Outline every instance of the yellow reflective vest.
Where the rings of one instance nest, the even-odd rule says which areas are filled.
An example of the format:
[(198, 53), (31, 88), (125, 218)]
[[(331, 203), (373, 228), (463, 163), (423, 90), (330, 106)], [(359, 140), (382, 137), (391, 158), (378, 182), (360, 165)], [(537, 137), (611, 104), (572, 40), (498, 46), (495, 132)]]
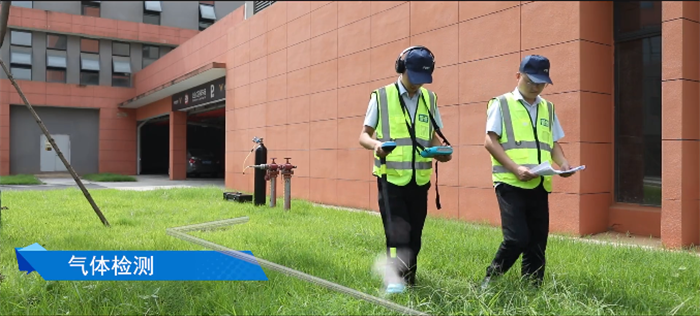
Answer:
[[(432, 170), (432, 158), (424, 158), (419, 155), (419, 148), (414, 147), (406, 122), (411, 122), (409, 113), (404, 111), (400, 102), (400, 93), (395, 84), (390, 84), (373, 91), (377, 100), (378, 116), (378, 123), (376, 129), (377, 140), (384, 142), (390, 140), (396, 142), (396, 148), (386, 156), (386, 165), (382, 167), (380, 158), (375, 154), (374, 161), (373, 174), (380, 177), (386, 172), (388, 182), (400, 186), (408, 185), (415, 169), (415, 179), (418, 185), (425, 185), (430, 181)], [(436, 93), (421, 87), (414, 121), (411, 125), (415, 126), (416, 141), (425, 147), (430, 147), (430, 143), (434, 133), (434, 129), (427, 110), (430, 109), (430, 113), (434, 118), (437, 101)]]
[[(551, 154), (554, 145), (552, 129), (554, 113), (553, 104), (542, 98), (537, 108), (536, 124), (533, 126), (531, 117), (525, 105), (515, 98), (513, 94), (509, 92), (494, 99), (489, 103), (488, 108), (499, 101), (502, 120), (502, 130), (500, 142), (506, 153), (516, 164), (532, 168), (546, 161), (552, 162)], [(494, 183), (499, 182), (526, 189), (533, 189), (542, 183), (547, 192), (552, 192), (552, 176), (541, 176), (528, 181), (520, 181), (517, 176), (508, 170), (491, 155), (492, 167), (492, 179)]]

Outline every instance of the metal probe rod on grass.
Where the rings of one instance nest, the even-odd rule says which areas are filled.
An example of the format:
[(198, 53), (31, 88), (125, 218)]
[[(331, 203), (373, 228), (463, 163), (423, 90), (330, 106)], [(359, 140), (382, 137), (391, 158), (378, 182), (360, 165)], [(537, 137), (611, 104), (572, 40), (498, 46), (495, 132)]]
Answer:
[[(82, 192), (105, 227), (110, 227), (109, 223), (98, 207), (95, 203), (90, 194), (70, 164), (65, 158), (49, 132), (29, 102), (4, 62), (0, 57), (0, 64), (8, 78), (17, 91), (24, 103), (35, 119), (40, 128), (64, 165), (80, 188)], [(2, 1), (0, 17), (0, 47), (2, 47), (7, 29), (8, 20), (9, 20), (10, 1)]]
[(248, 221), (247, 217), (233, 219), (193, 225), (175, 228), (170, 228), (166, 230), (167, 234), (185, 241), (191, 242), (199, 245), (242, 260), (250, 263), (255, 264), (319, 285), (335, 291), (341, 292), (372, 303), (380, 305), (403, 314), (414, 315), (429, 315), (424, 313), (399, 304), (367, 294), (293, 269), (246, 254), (208, 241), (203, 239), (186, 234), (182, 231), (192, 231), (243, 223)]

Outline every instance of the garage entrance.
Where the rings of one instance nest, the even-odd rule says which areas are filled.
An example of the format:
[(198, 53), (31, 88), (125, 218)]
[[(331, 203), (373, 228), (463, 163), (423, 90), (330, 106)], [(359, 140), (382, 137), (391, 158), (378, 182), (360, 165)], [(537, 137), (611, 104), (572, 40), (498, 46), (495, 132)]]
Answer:
[(225, 102), (218, 102), (216, 103), (203, 106), (187, 111), (188, 115), (187, 120), (187, 178), (224, 178), (225, 170)]
[(166, 115), (148, 120), (144, 122), (139, 122), (137, 126), (140, 126), (138, 133), (138, 142), (139, 174), (152, 175), (168, 175), (169, 169), (169, 115)]

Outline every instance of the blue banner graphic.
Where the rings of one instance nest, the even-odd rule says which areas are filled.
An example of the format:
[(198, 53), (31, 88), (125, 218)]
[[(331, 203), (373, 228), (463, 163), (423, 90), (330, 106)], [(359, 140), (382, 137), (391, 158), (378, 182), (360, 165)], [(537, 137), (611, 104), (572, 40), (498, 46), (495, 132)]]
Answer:
[[(267, 277), (259, 264), (255, 264), (215, 251), (54, 251), (49, 251), (36, 243), (27, 247), (15, 249), (19, 270), (29, 273), (36, 271), (44, 280), (51, 281), (268, 281)], [(239, 251), (248, 255), (253, 256), (251, 251)]]

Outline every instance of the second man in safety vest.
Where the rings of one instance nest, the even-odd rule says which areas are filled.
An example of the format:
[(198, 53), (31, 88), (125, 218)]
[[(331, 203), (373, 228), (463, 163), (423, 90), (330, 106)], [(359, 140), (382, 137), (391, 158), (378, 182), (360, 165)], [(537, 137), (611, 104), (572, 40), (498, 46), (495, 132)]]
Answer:
[[(550, 60), (537, 54), (524, 57), (516, 74), (517, 88), (491, 100), (488, 105), (485, 144), (486, 148), (491, 155), (492, 167), (492, 178), (497, 199), (500, 209), (503, 240), (486, 272), (486, 276), (482, 282), (482, 289), (486, 289), (492, 278), (507, 272), (522, 254), (522, 276), (533, 278), (537, 286), (543, 281), (545, 266), (545, 254), (549, 230), (549, 206), (548, 197), (552, 190), (552, 176), (539, 176), (532, 173), (530, 169), (544, 162), (555, 163), (562, 170), (569, 170), (570, 166), (558, 142), (564, 135), (553, 104), (539, 95), (548, 84), (552, 84), (550, 77)], [(561, 176), (567, 177), (573, 174), (568, 173)]]
[[(397, 80), (372, 92), (359, 142), (364, 148), (374, 151), (375, 155), (373, 173), (377, 178), (380, 214), (384, 225), (389, 266), (395, 270), (402, 280), (387, 282), (387, 293), (403, 292), (405, 285), (414, 285), (417, 266), (417, 257), (421, 247), (421, 239), (428, 208), (428, 193), (432, 171), (433, 158), (422, 158), (416, 146), (416, 142), (425, 147), (440, 146), (440, 141), (437, 137), (435, 127), (442, 128), (442, 122), (437, 103), (437, 94), (421, 86), (431, 82), (435, 64), (434, 56), (425, 46), (409, 47), (400, 54), (395, 63), (396, 72), (401, 74)], [(382, 144), (390, 139), (398, 145), (388, 154), (382, 150)], [(452, 159), (451, 155), (435, 157), (437, 161), (446, 162)], [(381, 180), (382, 174), (386, 174), (388, 185), (384, 188)], [(388, 196), (389, 210), (385, 206), (383, 196)], [(382, 157), (386, 160), (384, 167), (381, 162)], [(372, 138), (376, 131), (377, 138)]]

